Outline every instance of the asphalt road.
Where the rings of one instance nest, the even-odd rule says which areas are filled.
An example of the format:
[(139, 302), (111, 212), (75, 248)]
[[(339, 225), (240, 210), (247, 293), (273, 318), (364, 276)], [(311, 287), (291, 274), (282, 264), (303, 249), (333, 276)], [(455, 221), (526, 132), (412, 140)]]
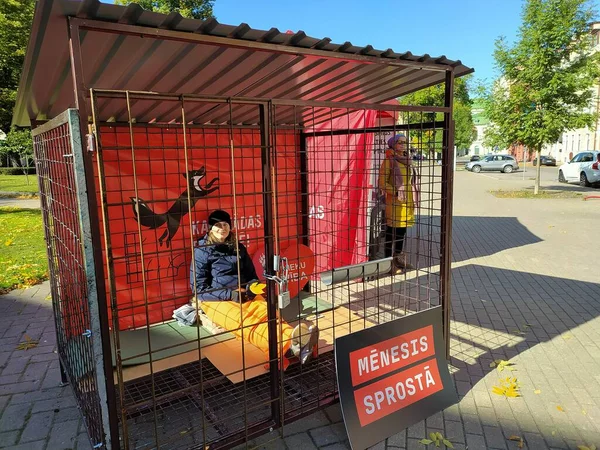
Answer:
[[(521, 168), (513, 173), (507, 174), (496, 171), (489, 171), (477, 173), (468, 172), (464, 170), (464, 166), (467, 160), (457, 160), (457, 169), (466, 175), (467, 179), (472, 180), (478, 177), (482, 179), (491, 179), (497, 181), (497, 189), (523, 189), (532, 188), (535, 180), (536, 168), (529, 164), (523, 168), (521, 162)], [(566, 184), (558, 182), (558, 176), (559, 166), (541, 166), (541, 188), (546, 189), (566, 191), (574, 191), (600, 195), (600, 187), (592, 187), (588, 188), (580, 187), (578, 183), (570, 183)]]
[[(518, 170), (509, 174), (494, 171), (482, 172), (472, 175), (481, 175), (498, 179), (516, 179), (535, 180), (536, 172), (536, 168), (532, 167), (522, 167)], [(558, 180), (558, 167), (541, 166), (541, 182), (550, 182)]]

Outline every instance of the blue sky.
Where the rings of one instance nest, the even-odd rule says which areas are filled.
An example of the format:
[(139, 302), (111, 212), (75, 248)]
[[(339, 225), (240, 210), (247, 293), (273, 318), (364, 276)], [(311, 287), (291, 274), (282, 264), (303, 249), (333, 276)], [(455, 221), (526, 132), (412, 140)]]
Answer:
[(520, 23), (522, 0), (430, 0), (426, 1), (388, 0), (359, 1), (355, 0), (308, 0), (300, 1), (250, 0), (215, 0), (214, 12), (219, 22), (234, 25), (244, 22), (254, 28), (265, 29), (276, 27), (281, 30), (304, 31), (307, 35), (318, 38), (329, 37), (336, 43), (348, 41), (361, 46), (369, 44), (378, 49), (391, 48), (397, 52), (410, 51), (414, 54), (444, 55), (452, 60), (460, 59), (464, 64), (475, 68), (475, 78), (491, 81), (495, 78), (493, 58), (494, 42), (500, 36), (506, 36), (510, 43), (515, 40)]

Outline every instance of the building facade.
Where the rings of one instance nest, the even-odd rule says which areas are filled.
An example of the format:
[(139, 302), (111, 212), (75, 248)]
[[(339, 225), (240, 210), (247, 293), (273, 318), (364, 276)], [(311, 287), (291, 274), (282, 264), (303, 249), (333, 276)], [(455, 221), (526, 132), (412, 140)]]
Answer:
[(489, 121), (485, 115), (482, 102), (478, 99), (474, 99), (472, 107), (472, 115), (473, 123), (476, 129), (476, 137), (468, 151), (468, 156), (479, 155), (485, 155), (493, 152), (493, 149), (487, 147), (483, 144), (486, 129), (489, 125)]

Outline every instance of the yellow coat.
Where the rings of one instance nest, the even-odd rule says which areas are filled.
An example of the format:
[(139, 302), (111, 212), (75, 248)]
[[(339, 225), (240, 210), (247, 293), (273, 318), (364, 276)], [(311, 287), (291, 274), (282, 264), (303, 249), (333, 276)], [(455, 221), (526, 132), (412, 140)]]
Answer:
[(405, 202), (398, 201), (397, 188), (395, 185), (392, 167), (392, 163), (387, 156), (380, 168), (378, 185), (381, 190), (385, 191), (385, 203), (386, 225), (393, 227), (411, 227), (414, 223), (414, 206), (411, 179), (411, 172), (405, 164), (399, 164), (405, 188), (406, 198)]

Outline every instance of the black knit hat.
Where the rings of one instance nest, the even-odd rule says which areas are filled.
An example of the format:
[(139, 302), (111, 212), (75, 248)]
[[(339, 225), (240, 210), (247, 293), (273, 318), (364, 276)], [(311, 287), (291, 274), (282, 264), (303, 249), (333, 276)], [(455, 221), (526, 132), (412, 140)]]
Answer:
[(215, 210), (209, 215), (208, 220), (209, 229), (211, 228), (216, 224), (220, 222), (227, 222), (231, 228), (231, 219), (230, 214), (223, 210)]

